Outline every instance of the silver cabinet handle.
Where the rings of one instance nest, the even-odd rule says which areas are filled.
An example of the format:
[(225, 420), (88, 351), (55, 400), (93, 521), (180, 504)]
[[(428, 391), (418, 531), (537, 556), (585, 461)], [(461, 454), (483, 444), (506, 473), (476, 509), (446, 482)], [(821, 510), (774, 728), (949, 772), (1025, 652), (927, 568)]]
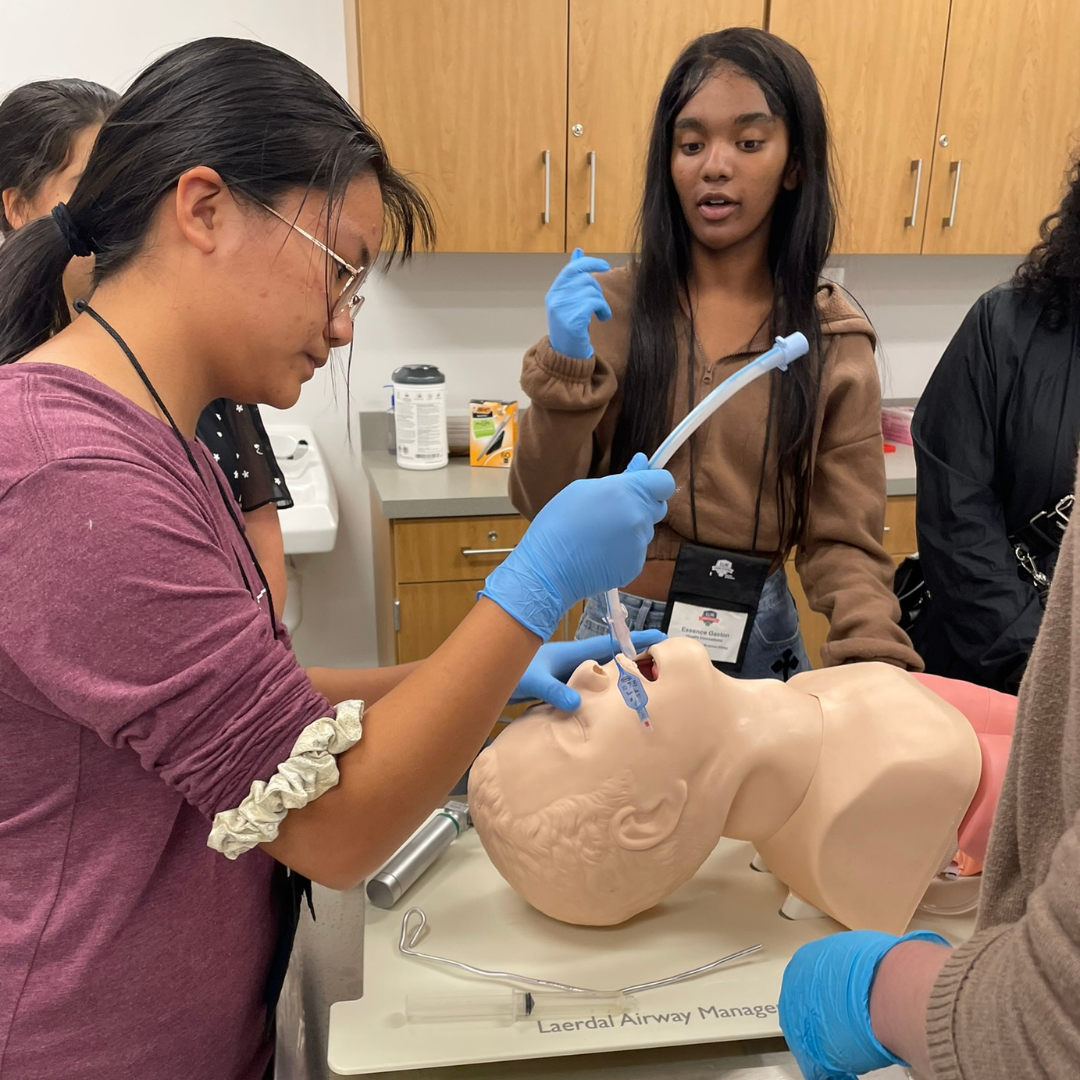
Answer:
[(905, 227), (915, 227), (917, 223), (917, 213), (922, 171), (923, 159), (918, 159), (911, 162), (911, 171), (915, 172), (914, 193), (910, 216), (906, 217), (904, 220)]
[(542, 153), (542, 160), (544, 168), (544, 207), (542, 215), (542, 224), (550, 224), (550, 151), (545, 149)]
[(596, 223), (595, 202), (596, 170), (596, 151), (589, 151), (587, 156), (590, 172), (590, 185), (589, 208), (587, 216), (587, 223), (592, 224)]
[(887, 526), (884, 526), (883, 531), (884, 533), (888, 533), (891, 531), (891, 527)]
[(950, 211), (949, 215), (942, 220), (943, 227), (949, 228), (954, 227), (958, 193), (960, 184), (962, 161), (958, 161), (951, 162), (950, 169), (954, 174), (953, 188)]
[(515, 548), (511, 547), (504, 547), (502, 548), (474, 549), (464, 548), (460, 549), (461, 553), (464, 557), (494, 554), (503, 554), (512, 552)]

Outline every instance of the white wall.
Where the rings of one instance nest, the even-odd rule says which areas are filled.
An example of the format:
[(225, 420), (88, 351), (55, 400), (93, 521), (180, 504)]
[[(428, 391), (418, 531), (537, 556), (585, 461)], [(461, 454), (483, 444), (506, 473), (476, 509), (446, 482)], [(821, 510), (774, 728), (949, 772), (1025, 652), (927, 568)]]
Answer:
[(316, 70), (343, 93), (347, 91), (342, 0), (186, 0), (182, 3), (167, 3), (162, 0), (102, 0), (96, 3), (74, 0), (4, 0), (0, 6), (0, 95), (25, 81), (61, 77), (83, 77), (122, 90), (138, 72), (160, 53), (194, 38), (218, 35), (256, 39), (289, 52)]
[[(374, 663), (373, 596), (367, 487), (360, 466), (358, 413), (386, 406), (384, 385), (394, 367), (407, 362), (436, 362), (448, 375), (450, 408), (461, 408), (473, 396), (517, 397), (521, 353), (544, 332), (543, 295), (563, 256), (433, 255), (371, 283), (358, 324), (348, 407), (342, 367), (325, 369), (306, 387), (291, 416), (313, 424), (332, 470), (341, 506), (341, 527), (335, 552), (302, 560), (304, 616), (295, 644), (304, 661), (344, 665)], [(314, 68), (344, 93), (346, 85), (342, 0), (192, 0), (180, 5), (141, 0), (51, 0), (3, 0), (0, 39), (0, 95), (25, 80), (80, 75), (121, 89), (145, 64), (166, 49), (195, 37), (217, 34), (255, 38), (288, 51)], [(867, 309), (881, 336), (886, 361), (885, 393), (894, 397), (917, 397), (948, 340), (976, 296), (1011, 273), (1014, 260), (997, 258), (860, 256), (837, 259), (846, 271), (845, 283)], [(350, 413), (354, 445), (346, 437)]]

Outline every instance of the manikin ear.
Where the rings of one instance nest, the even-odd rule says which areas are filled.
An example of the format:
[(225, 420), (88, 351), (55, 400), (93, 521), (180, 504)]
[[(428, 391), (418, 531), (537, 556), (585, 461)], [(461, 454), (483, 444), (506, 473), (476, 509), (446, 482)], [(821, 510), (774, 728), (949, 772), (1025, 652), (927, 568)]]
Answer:
[(184, 172), (178, 180), (175, 197), (175, 211), (178, 230), (185, 240), (203, 254), (211, 254), (221, 239), (222, 228), (226, 218), (236, 215), (238, 208), (227, 186), (216, 171), (206, 166), (198, 166)]
[(650, 849), (670, 837), (676, 829), (688, 797), (688, 786), (685, 780), (677, 779), (666, 792), (650, 804), (628, 805), (618, 810), (612, 819), (611, 830), (613, 838), (619, 846), (627, 850), (642, 851)]

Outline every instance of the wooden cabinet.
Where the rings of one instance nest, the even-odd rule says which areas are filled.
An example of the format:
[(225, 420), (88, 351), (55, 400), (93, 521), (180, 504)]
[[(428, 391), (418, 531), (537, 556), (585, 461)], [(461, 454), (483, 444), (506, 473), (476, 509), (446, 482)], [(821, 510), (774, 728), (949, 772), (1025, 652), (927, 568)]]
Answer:
[[(386, 520), (382, 515), (376, 498), (372, 498), (372, 515), (379, 664), (383, 666), (424, 659), (443, 643), (471, 609), (488, 573), (498, 565), (523, 535), (528, 523), (517, 515)], [(915, 496), (895, 496), (888, 498), (883, 546), (897, 564), (916, 550)], [(784, 564), (799, 614), (800, 626), (811, 663), (820, 667), (820, 650), (828, 634), (828, 621), (809, 607), (792, 559)], [(573, 639), (583, 606), (578, 604), (567, 614), (553, 640)]]
[(841, 204), (837, 251), (868, 253), (1024, 253), (1036, 239), (1038, 222), (1057, 205), (1073, 136), (1080, 133), (1080, 82), (1075, 75), (1075, 43), (1080, 40), (1080, 2), (1070, 0), (769, 0), (567, 0), (345, 0), (351, 84), (355, 101), (385, 139), (392, 159), (427, 191), (435, 208), (440, 251), (560, 252), (580, 245), (594, 252), (629, 251), (640, 196), (651, 114), (664, 76), (684, 44), (701, 33), (737, 24), (768, 25), (806, 53), (824, 89), (834, 137)]
[(566, 203), (567, 251), (579, 246), (594, 252), (619, 252), (631, 250), (635, 221), (639, 206), (652, 116), (663, 81), (685, 44), (702, 34), (736, 25), (763, 26), (763, 0), (666, 0), (661, 4), (639, 0), (569, 0), (569, 76)]
[(431, 197), (436, 212), (439, 250), (464, 252), (562, 252), (580, 244), (594, 251), (627, 251), (640, 196), (649, 123), (664, 76), (685, 44), (699, 34), (737, 24), (763, 25), (764, 0), (456, 0), (345, 0), (354, 101), (384, 139), (393, 162), (410, 174)]
[[(897, 565), (907, 556), (914, 553), (917, 547), (915, 524), (915, 496), (892, 496), (887, 500), (883, 546)], [(827, 638), (829, 627), (828, 619), (810, 608), (791, 557), (785, 562), (785, 570), (799, 615), (800, 626), (806, 650), (811, 663), (815, 668), (821, 666), (821, 649)]]
[(1080, 40), (1080, 4), (1075, 0), (953, 0), (923, 250), (927, 253), (968, 253), (1009, 254), (1027, 251), (1037, 239), (1037, 225), (1059, 202), (1071, 146), (1080, 127), (1080, 80), (1077, 76), (1077, 45)]
[(771, 0), (770, 30), (800, 48), (813, 67), (824, 93), (834, 145), (840, 212), (836, 251), (867, 253), (920, 253), (934, 152), (941, 72), (945, 51), (951, 0)]
[(428, 193), (435, 209), (439, 251), (482, 251), (559, 252), (564, 250), (567, 63), (567, 0), (345, 0), (358, 38), (348, 46), (359, 50), (357, 106), (386, 142), (390, 158)]
[[(375, 567), (378, 653), (380, 666), (423, 660), (442, 644), (471, 609), (487, 575), (502, 562), (523, 535), (528, 523), (517, 515), (386, 520), (382, 515), (376, 498), (372, 499), (373, 554)], [(582, 605), (576, 605), (563, 621), (553, 639), (562, 640), (574, 637)]]
[(837, 252), (1021, 254), (1036, 242), (1038, 223), (1057, 206), (1075, 132), (1080, 131), (1080, 83), (1075, 74), (1075, 44), (1080, 38), (1080, 2), (1069, 0), (772, 0), (769, 29), (800, 47), (814, 67), (825, 92), (836, 152), (841, 203)]

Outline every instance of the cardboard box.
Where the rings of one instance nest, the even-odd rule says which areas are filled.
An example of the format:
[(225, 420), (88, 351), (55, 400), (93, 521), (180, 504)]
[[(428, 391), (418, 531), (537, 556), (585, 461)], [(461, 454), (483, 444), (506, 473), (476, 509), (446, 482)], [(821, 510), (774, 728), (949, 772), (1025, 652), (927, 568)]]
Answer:
[(480, 467), (493, 467), (508, 468), (512, 461), (518, 433), (518, 402), (472, 400), (470, 404), (470, 465)]

